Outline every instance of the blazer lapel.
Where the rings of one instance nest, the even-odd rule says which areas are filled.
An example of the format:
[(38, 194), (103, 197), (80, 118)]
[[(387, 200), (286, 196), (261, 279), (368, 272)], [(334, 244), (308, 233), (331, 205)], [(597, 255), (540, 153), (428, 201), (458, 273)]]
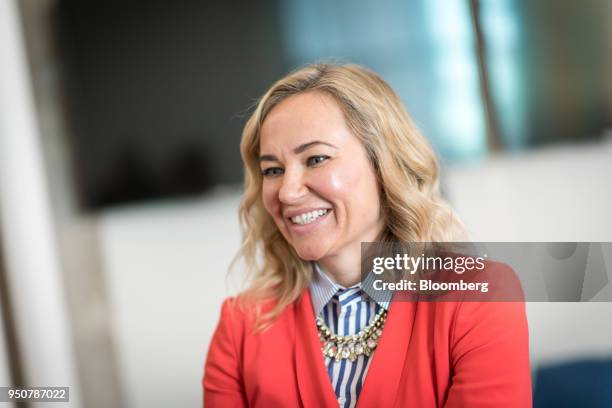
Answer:
[(323, 406), (337, 407), (338, 403), (329, 378), (327, 372), (322, 354), (316, 327), (312, 303), (309, 290), (306, 290), (299, 299), (296, 306), (295, 355), (297, 381), (302, 402), (305, 407), (319, 407)]
[(373, 358), (367, 373), (364, 384), (357, 402), (357, 407), (391, 407), (395, 405), (395, 401), (398, 395), (398, 389), (402, 374), (412, 330), (416, 308), (416, 302), (408, 302), (396, 301), (391, 303), (382, 336), (372, 358)]

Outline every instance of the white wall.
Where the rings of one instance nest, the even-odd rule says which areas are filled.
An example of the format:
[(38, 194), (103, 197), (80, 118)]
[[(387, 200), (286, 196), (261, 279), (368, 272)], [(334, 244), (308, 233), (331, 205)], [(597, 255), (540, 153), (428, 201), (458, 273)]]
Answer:
[(113, 325), (121, 379), (129, 407), (201, 406), (201, 388), (200, 381), (209, 340), (216, 325), (222, 300), (229, 293), (226, 277), (227, 268), (240, 242), (237, 214), (239, 195), (236, 189), (218, 192), (202, 200), (167, 202), (113, 211), (102, 216), (100, 222), (103, 261), (107, 274), (107, 283), (112, 311), (111, 321)]
[[(201, 396), (200, 380), (206, 350), (217, 320), (221, 301), (228, 293), (225, 283), (226, 269), (240, 242), (237, 215), (239, 190), (224, 190), (198, 200), (168, 202), (108, 211), (100, 219), (103, 256), (112, 306), (116, 342), (124, 387), (131, 407), (198, 406)], [(473, 239), (485, 241), (612, 241), (612, 184), (609, 180), (612, 170), (612, 143), (599, 145), (561, 148), (512, 157), (500, 157), (475, 165), (448, 168), (446, 173), (447, 191), (457, 210), (471, 230)], [(533, 364), (582, 355), (612, 353), (612, 303), (562, 304), (530, 303), (528, 307)]]
[(469, 229), (473, 241), (586, 241), (595, 242), (612, 240), (612, 135), (601, 143), (576, 146), (569, 146), (493, 158), (477, 164), (449, 167), (445, 173), (447, 195)]

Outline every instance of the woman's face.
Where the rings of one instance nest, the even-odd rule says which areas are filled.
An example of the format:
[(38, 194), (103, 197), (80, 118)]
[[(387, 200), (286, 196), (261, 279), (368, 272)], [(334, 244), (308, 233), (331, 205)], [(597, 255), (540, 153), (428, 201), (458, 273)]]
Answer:
[(359, 256), (361, 242), (376, 240), (383, 227), (381, 217), (377, 181), (371, 164), (361, 143), (348, 127), (340, 108), (332, 97), (320, 92), (307, 92), (290, 97), (272, 109), (262, 125), (260, 144), (260, 167), (263, 177), (262, 196), (264, 205), (285, 238), (303, 260), (321, 260), (326, 257), (342, 255), (346, 253)]

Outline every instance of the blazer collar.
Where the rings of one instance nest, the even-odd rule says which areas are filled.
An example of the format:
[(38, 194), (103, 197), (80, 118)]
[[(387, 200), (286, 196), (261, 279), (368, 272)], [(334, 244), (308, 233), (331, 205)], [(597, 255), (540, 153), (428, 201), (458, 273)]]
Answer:
[(296, 373), (300, 395), (304, 407), (332, 407), (336, 408), (338, 404), (335, 393), (331, 385), (327, 372), (319, 341), (310, 293), (307, 289), (298, 300), (296, 305), (295, 334), (296, 349), (295, 353)]
[[(384, 330), (367, 373), (364, 384), (357, 403), (357, 407), (393, 406), (396, 398), (412, 331), (416, 307), (416, 303), (395, 301), (391, 303)], [(322, 354), (315, 321), (310, 291), (306, 290), (295, 304), (296, 317), (295, 321), (296, 347), (295, 357), (297, 381), (300, 394), (304, 407), (318, 407), (322, 406), (337, 407), (338, 403), (329, 379)]]

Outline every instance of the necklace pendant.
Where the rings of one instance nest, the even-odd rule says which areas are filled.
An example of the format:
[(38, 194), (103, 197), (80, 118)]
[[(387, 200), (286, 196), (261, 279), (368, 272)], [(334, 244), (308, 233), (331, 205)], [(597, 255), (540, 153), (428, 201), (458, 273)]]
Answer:
[(339, 346), (336, 353), (335, 358), (336, 361), (340, 361), (342, 357), (343, 353), (343, 347), (341, 346)]
[(326, 344), (323, 350), (323, 354), (328, 357), (332, 358), (335, 357), (337, 351), (336, 348), (332, 342)]
[(365, 346), (363, 343), (364, 342), (359, 341), (355, 346), (355, 351), (356, 355), (360, 355), (364, 354)]

